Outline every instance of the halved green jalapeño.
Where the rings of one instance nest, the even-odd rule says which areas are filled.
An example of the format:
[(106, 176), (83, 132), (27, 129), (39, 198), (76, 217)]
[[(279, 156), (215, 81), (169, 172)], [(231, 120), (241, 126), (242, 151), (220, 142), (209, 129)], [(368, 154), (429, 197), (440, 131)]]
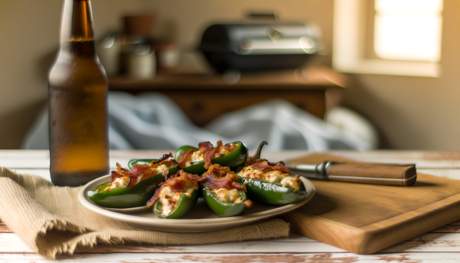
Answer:
[(208, 207), (219, 216), (224, 217), (236, 216), (242, 214), (245, 208), (251, 205), (251, 201), (247, 199), (246, 192), (246, 188), (244, 185), (240, 184), (238, 176), (229, 167), (218, 164), (212, 164), (206, 172), (202, 174), (203, 181), (201, 182), (202, 186), (202, 195)]
[[(306, 195), (306, 191), (304, 186), (301, 181), (298, 182), (299, 186), (295, 188), (290, 185), (283, 186), (281, 183), (277, 182), (272, 183), (267, 180), (263, 179), (257, 179), (247, 178), (239, 176), (240, 181), (247, 189), (247, 194), (249, 198), (255, 200), (266, 203), (276, 205), (284, 205), (298, 202), (304, 199)], [(251, 160), (260, 160), (261, 151), (264, 145), (269, 144), (264, 140), (259, 146)], [(288, 174), (290, 176), (295, 177), (295, 175)]]
[(242, 184), (246, 186), (248, 195), (250, 199), (256, 200), (262, 202), (275, 205), (284, 205), (298, 202), (304, 199), (306, 195), (306, 191), (303, 185), (297, 190), (289, 186), (284, 186), (279, 183), (271, 183), (266, 180), (260, 179), (248, 179), (244, 178), (246, 179), (241, 179)]
[[(145, 179), (139, 179), (134, 176), (129, 178), (128, 180), (138, 180), (134, 185), (130, 186), (129, 182), (125, 185), (113, 188), (109, 188), (112, 186), (112, 182), (108, 182), (100, 185), (91, 190), (87, 194), (89, 199), (96, 204), (100, 206), (114, 208), (128, 208), (132, 207), (145, 206), (147, 202), (153, 194), (156, 188), (160, 182), (164, 181), (167, 176), (175, 173), (181, 169), (175, 160), (171, 159), (167, 174), (162, 172), (152, 175)], [(155, 162), (159, 163), (163, 161), (168, 157), (172, 157), (172, 154), (162, 156), (159, 160), (153, 159), (148, 164)], [(146, 176), (144, 173), (138, 176)], [(133, 164), (129, 170), (131, 170), (134, 166)], [(116, 171), (112, 171), (113, 174)]]
[(173, 209), (166, 215), (163, 212), (163, 205), (161, 201), (162, 200), (159, 200), (154, 203), (154, 207), (153, 210), (156, 215), (160, 218), (171, 218), (176, 219), (181, 218), (191, 211), (191, 210), (195, 205), (198, 199), (198, 189), (193, 189), (189, 197), (186, 193), (182, 193), (177, 203)]
[[(248, 149), (244, 143), (240, 141), (236, 141), (231, 143), (236, 146), (236, 149), (220, 157), (211, 160), (211, 164), (219, 164), (223, 166), (227, 166), (234, 169), (243, 164), (244, 164), (248, 156)], [(186, 172), (194, 174), (200, 174), (204, 173), (207, 169), (205, 167), (205, 162), (206, 161), (202, 160), (182, 168)], [(199, 148), (192, 146), (186, 145), (178, 148), (175, 155), (175, 159), (179, 160), (180, 156), (184, 153), (191, 150), (195, 151), (199, 151)]]
[(198, 199), (199, 187), (199, 183), (203, 180), (199, 175), (187, 173), (182, 170), (180, 170), (177, 174), (167, 179), (155, 192), (155, 193), (148, 202), (147, 206), (153, 206), (153, 212), (160, 218), (180, 218), (187, 214), (195, 205)]
[(202, 187), (202, 194), (207, 205), (210, 209), (218, 215), (222, 217), (227, 217), (240, 215), (243, 213), (246, 206), (245, 202), (247, 199), (246, 193), (243, 190), (237, 189), (240, 201), (236, 203), (234, 202), (223, 202), (218, 198), (213, 190), (207, 187)]

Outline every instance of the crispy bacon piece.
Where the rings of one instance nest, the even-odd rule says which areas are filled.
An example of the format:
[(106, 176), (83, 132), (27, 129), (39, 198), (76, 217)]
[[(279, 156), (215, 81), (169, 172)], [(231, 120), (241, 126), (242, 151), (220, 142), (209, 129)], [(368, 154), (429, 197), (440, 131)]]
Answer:
[(242, 185), (238, 182), (238, 178), (236, 174), (232, 170), (231, 172), (229, 167), (223, 167), (218, 164), (213, 164), (203, 176), (204, 180), (202, 183), (204, 187), (205, 186), (211, 189), (217, 189), (221, 188), (232, 189), (241, 189), (246, 192), (246, 187)]
[(204, 154), (205, 153), (210, 150), (213, 149), (213, 144), (208, 141), (204, 142), (200, 142), (198, 146), (200, 152)]
[[(218, 158), (226, 154), (235, 150), (238, 147), (230, 143), (223, 146), (222, 140), (218, 140), (216, 148), (208, 141), (204, 142), (200, 142), (198, 146), (198, 150), (203, 156), (204, 162), (205, 164), (204, 166), (207, 170), (211, 165), (213, 159)], [(188, 160), (192, 157), (189, 157), (196, 151), (192, 150), (188, 150), (180, 155), (178, 161), (180, 168), (185, 168)]]
[(185, 152), (180, 155), (178, 161), (177, 161), (179, 165), (181, 168), (185, 168), (186, 166), (187, 159), (196, 151), (192, 149), (189, 150)]
[(230, 168), (225, 166), (221, 166), (220, 164), (215, 164), (211, 166), (203, 176), (203, 178), (205, 178), (209, 176), (213, 178), (216, 178), (225, 176), (230, 172), (231, 172)]
[(232, 146), (229, 144), (223, 145), (223, 144), (221, 140), (220, 139), (217, 143), (217, 146), (214, 148), (216, 149), (215, 153), (214, 158), (216, 158), (220, 157), (224, 155), (224, 152), (231, 152), (233, 151), (238, 147)]
[(204, 163), (205, 161), (204, 168), (207, 169), (213, 164), (211, 162), (214, 157), (216, 150), (216, 148), (212, 148), (211, 150), (207, 151), (204, 155)]
[(245, 166), (250, 165), (255, 169), (266, 173), (267, 172), (277, 170), (279, 170), (283, 172), (288, 173), (291, 171), (285, 167), (284, 163), (280, 162), (281, 163), (272, 163), (268, 161), (265, 159), (260, 159), (252, 160), (252, 157), (251, 160), (245, 164)]
[(211, 189), (217, 189), (221, 188), (230, 189), (240, 189), (246, 192), (246, 187), (237, 182), (233, 181), (232, 181), (231, 177), (225, 176), (226, 177), (214, 178), (208, 177), (206, 181), (203, 182), (203, 185)]
[(154, 159), (150, 164), (151, 166), (153, 165), (163, 163), (161, 162), (167, 161), (168, 158), (173, 158), (173, 157), (172, 153), (168, 153), (170, 154), (165, 154), (161, 157), (155, 161)]
[(212, 160), (216, 158), (218, 158), (224, 155), (225, 155), (225, 153), (234, 151), (237, 147), (229, 144), (223, 145), (222, 141), (220, 139), (217, 143), (216, 147), (214, 148), (211, 143), (207, 142), (200, 143), (199, 148), (200, 146), (200, 152), (204, 153), (204, 159), (205, 163), (204, 168), (209, 169), (209, 168), (212, 164)]
[(269, 166), (268, 161), (266, 160), (259, 160), (255, 162), (252, 165), (253, 168), (257, 170), (263, 171), (265, 168)]
[(111, 182), (113, 182), (118, 178), (125, 177), (129, 177), (128, 185), (126, 186), (131, 187), (135, 185), (140, 175), (144, 180), (152, 176), (152, 170), (149, 170), (150, 166), (145, 164), (141, 165), (137, 165), (131, 170), (125, 169), (127, 168), (122, 168), (120, 164), (118, 162), (117, 165), (117, 171), (112, 171), (111, 174)]
[[(124, 176), (120, 174), (116, 171), (112, 171), (111, 174), (111, 182), (113, 182), (118, 178), (120, 178)], [(118, 166), (118, 163), (117, 164)]]
[(181, 170), (173, 176), (170, 177), (165, 180), (167, 181), (162, 182), (159, 186), (155, 191), (154, 195), (151, 198), (147, 203), (147, 206), (151, 207), (158, 199), (161, 191), (164, 187), (168, 187), (169, 186), (174, 193), (177, 192), (186, 192), (187, 190), (187, 181), (193, 181), (200, 182), (204, 180), (204, 179), (197, 175), (188, 173), (183, 171), (184, 170)]
[[(203, 154), (204, 158), (205, 165), (204, 166), (207, 170), (211, 164), (212, 159), (216, 158), (214, 157), (216, 150), (217, 149), (213, 147), (213, 145), (208, 141), (204, 142), (200, 142), (198, 146), (199, 147), (199, 151)], [(218, 141), (218, 145), (223, 143), (220, 141)]]
[[(153, 161), (149, 164), (137, 164), (133, 166), (131, 170), (124, 168), (117, 162), (117, 171), (111, 171), (111, 182), (114, 182), (117, 178), (124, 177), (129, 177), (128, 185), (126, 186), (130, 187), (134, 186), (138, 180), (139, 177), (142, 176), (141, 180), (147, 179), (157, 174), (153, 168), (155, 168), (162, 164), (166, 165), (168, 167), (172, 166), (177, 162), (173, 159), (168, 159), (173, 157), (172, 153), (164, 154), (159, 160)], [(163, 172), (164, 177), (168, 175), (168, 170)]]

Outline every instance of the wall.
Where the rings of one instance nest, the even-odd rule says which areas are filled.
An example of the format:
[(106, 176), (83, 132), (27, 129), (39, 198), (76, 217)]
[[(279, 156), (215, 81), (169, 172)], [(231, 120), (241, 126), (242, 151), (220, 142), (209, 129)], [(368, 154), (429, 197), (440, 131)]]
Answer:
[[(455, 25), (460, 25), (460, 18), (457, 14), (460, 9), (460, 0), (445, 1), (442, 53), (442, 76), (438, 78), (423, 78), (350, 74), (351, 84), (344, 94), (344, 104), (364, 115), (380, 129), (383, 140), (383, 147), (401, 149), (460, 150), (460, 145), (457, 141), (460, 127), (456, 120), (460, 110), (458, 76), (459, 60), (460, 32)], [(0, 148), (19, 148), (26, 132), (30, 127), (39, 110), (45, 105), (47, 96), (46, 75), (57, 48), (60, 16), (62, 0), (0, 0), (0, 30), (2, 37), (0, 46)], [(158, 19), (154, 34), (160, 36), (173, 36), (184, 50), (192, 50), (199, 41), (202, 32), (209, 24), (219, 21), (240, 21), (247, 10), (274, 10), (279, 12), (285, 20), (306, 21), (316, 21), (323, 31), (326, 51), (331, 51), (333, 0), (192, 0), (92, 0), (96, 34), (99, 38), (106, 30), (120, 27), (120, 17), (124, 14), (151, 10), (157, 13)], [(184, 52), (183, 62), (205, 67), (201, 58), (193, 52)], [(331, 54), (326, 54), (314, 63), (323, 65), (330, 65)]]
[[(0, 0), (0, 31), (1, 35), (0, 50), (0, 149), (20, 148), (23, 139), (36, 117), (38, 112), (45, 106), (47, 97), (47, 83), (46, 79), (48, 71), (54, 60), (59, 41), (59, 26), (63, 0), (58, 0)], [(118, 28), (120, 23), (119, 17), (125, 13), (136, 12), (150, 8), (144, 0), (96, 0), (93, 4), (93, 8), (96, 36), (101, 36), (103, 32), (112, 28)], [(106, 10), (110, 7), (110, 13)]]
[(407, 149), (419, 149), (460, 151), (460, 124), (458, 116), (460, 109), (460, 31), (458, 27), (460, 20), (458, 13), (460, 9), (460, 0), (444, 0), (442, 40), (441, 69), (441, 78), (432, 78), (354, 74), (350, 76), (353, 82), (352, 86), (345, 94), (344, 104), (360, 112), (375, 123), (381, 133), (384, 148)]
[[(0, 123), (0, 149), (19, 148), (26, 133), (30, 128), (39, 111), (46, 105), (47, 91), (46, 75), (53, 62), (59, 41), (59, 24), (63, 0), (0, 0), (0, 32), (2, 36), (0, 43)], [(316, 0), (256, 0), (239, 0), (235, 1), (225, 0), (128, 0), (92, 0), (96, 37), (100, 37), (108, 30), (121, 28), (121, 15), (143, 12), (155, 12), (158, 16), (158, 23), (153, 33), (158, 36), (173, 36), (184, 50), (191, 50), (196, 46), (205, 27), (215, 21), (239, 21), (244, 18), (245, 10), (274, 10), (279, 12), (283, 17), (299, 21), (316, 21), (326, 31), (325, 37), (326, 45), (331, 44), (332, 20), (332, 1)], [(193, 52), (184, 52), (183, 62), (206, 68), (202, 60)], [(330, 61), (330, 55), (319, 60)]]

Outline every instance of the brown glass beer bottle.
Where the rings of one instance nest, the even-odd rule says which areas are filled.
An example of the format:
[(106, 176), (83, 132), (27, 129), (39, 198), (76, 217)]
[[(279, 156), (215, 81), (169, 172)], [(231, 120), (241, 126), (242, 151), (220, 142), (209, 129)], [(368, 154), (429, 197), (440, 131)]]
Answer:
[(92, 13), (90, 0), (64, 0), (64, 4), (61, 25), (61, 36), (60, 49), (56, 60), (49, 73), (49, 128), (50, 150), (50, 168), (51, 180), (55, 185), (64, 186), (76, 186), (84, 184), (91, 180), (109, 172), (109, 160), (107, 106), (107, 87), (108, 83), (106, 73), (100, 62), (96, 53), (93, 31)]

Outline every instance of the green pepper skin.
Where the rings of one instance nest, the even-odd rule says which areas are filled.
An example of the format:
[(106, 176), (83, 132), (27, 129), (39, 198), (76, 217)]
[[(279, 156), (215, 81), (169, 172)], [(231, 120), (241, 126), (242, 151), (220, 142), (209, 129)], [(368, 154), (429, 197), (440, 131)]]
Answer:
[[(183, 168), (184, 171), (188, 173), (194, 174), (198, 174), (199, 175), (205, 172), (207, 169), (204, 168), (204, 161), (201, 161), (194, 164)], [(178, 160), (179, 160), (179, 156), (185, 152), (192, 149), (192, 150), (197, 151), (198, 151), (198, 148), (191, 146), (181, 146), (176, 152), (175, 159)]]
[(228, 217), (240, 215), (244, 212), (245, 206), (244, 202), (247, 199), (246, 194), (243, 190), (238, 190), (240, 196), (244, 203), (239, 204), (227, 203), (222, 202), (212, 193), (211, 189), (206, 187), (202, 187), (202, 194), (205, 200), (208, 207), (218, 215), (222, 217)]
[(140, 164), (149, 164), (153, 161), (155, 160), (156, 162), (156, 159), (131, 159), (128, 163), (128, 167), (130, 170), (135, 166), (133, 165)]
[(266, 180), (260, 179), (248, 179), (240, 177), (241, 184), (246, 185), (248, 197), (252, 200), (256, 200), (262, 202), (274, 205), (284, 205), (298, 202), (304, 199), (306, 195), (306, 191), (302, 183), (299, 191), (294, 191), (294, 189), (289, 186), (285, 187), (278, 183), (271, 183)]
[[(124, 186), (115, 188), (105, 192), (104, 189), (111, 185), (110, 182), (102, 184), (91, 190), (87, 194), (89, 199), (96, 204), (100, 206), (114, 208), (127, 208), (141, 206), (145, 206), (148, 200), (150, 199), (159, 183), (166, 179), (162, 172), (144, 180), (131, 187)], [(168, 174), (175, 174), (180, 168), (177, 164), (168, 169), (169, 170)]]
[[(231, 167), (229, 168), (234, 169), (243, 164), (246, 160), (248, 156), (248, 148), (242, 141), (236, 141), (232, 143), (240, 145), (233, 151), (225, 155), (211, 160), (211, 163), (214, 164), (216, 163), (221, 165)], [(200, 161), (190, 166), (183, 168), (184, 171), (193, 174), (202, 174), (207, 170), (204, 166), (204, 161)], [(192, 149), (198, 151), (199, 149), (195, 147), (191, 146), (181, 146), (176, 152), (175, 158), (178, 160), (180, 155), (187, 151)]]
[[(250, 199), (257, 200), (266, 203), (274, 205), (284, 205), (298, 202), (304, 199), (306, 195), (306, 191), (302, 182), (300, 188), (297, 192), (291, 186), (284, 187), (279, 183), (270, 183), (269, 181), (262, 179), (252, 179), (240, 177), (240, 183), (246, 186), (248, 195)], [(262, 150), (264, 145), (268, 145), (267, 141), (262, 141), (259, 145), (252, 158), (254, 160), (260, 159)]]
[(155, 203), (153, 208), (153, 212), (160, 218), (169, 218), (176, 219), (181, 218), (187, 214), (195, 205), (198, 199), (198, 189), (194, 189), (192, 192), (190, 197), (188, 197), (183, 193), (180, 197), (178, 202), (176, 206), (171, 212), (169, 215), (165, 216), (162, 215), (162, 204), (159, 199)]

